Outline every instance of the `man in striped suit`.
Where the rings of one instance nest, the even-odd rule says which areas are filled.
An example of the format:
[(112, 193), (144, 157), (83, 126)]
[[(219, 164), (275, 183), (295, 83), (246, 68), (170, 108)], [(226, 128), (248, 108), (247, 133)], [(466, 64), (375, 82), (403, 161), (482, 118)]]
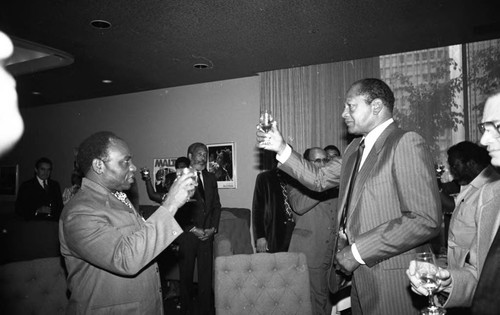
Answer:
[[(339, 220), (341, 227), (337, 240), (343, 239), (344, 247), (340, 246), (335, 254), (336, 269), (346, 274), (352, 273), (351, 305), (353, 314), (417, 314), (426, 301), (411, 292), (405, 271), (417, 252), (433, 237), (438, 234), (441, 223), (441, 206), (433, 162), (424, 139), (414, 132), (400, 130), (393, 119), (394, 95), (388, 86), (380, 79), (364, 79), (354, 83), (348, 91), (342, 116), (350, 133), (361, 136), (352, 141), (345, 151), (341, 169), (339, 161), (332, 160), (323, 168), (319, 169), (290, 149), (275, 126), (270, 133), (257, 132), (258, 147), (277, 152), (277, 159), (283, 164), (279, 167), (296, 178), (308, 188), (319, 191), (334, 187), (340, 183), (339, 204)], [(365, 149), (357, 160), (359, 147)]]

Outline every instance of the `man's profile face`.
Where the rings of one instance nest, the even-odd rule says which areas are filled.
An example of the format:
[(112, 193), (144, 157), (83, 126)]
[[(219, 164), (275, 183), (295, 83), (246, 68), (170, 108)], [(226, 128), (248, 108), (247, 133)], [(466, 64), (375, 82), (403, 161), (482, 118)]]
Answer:
[(497, 127), (496, 129), (493, 125), (497, 126), (500, 122), (500, 93), (487, 100), (483, 112), (482, 123), (488, 122), (492, 122), (494, 125), (488, 124), (481, 138), (480, 143), (487, 148), (488, 152), (492, 159), (491, 164), (497, 167), (500, 166), (500, 134)]
[(115, 190), (119, 191), (128, 190), (134, 182), (134, 178), (136, 167), (133, 163), (131, 154), (127, 144), (121, 140), (112, 140), (108, 148), (108, 156), (103, 161), (104, 166), (102, 176), (102, 184), (107, 188), (113, 191)]
[(359, 95), (358, 93), (359, 87), (356, 85), (349, 89), (346, 98), (344, 110), (342, 114), (349, 133), (361, 135), (361, 134), (365, 135), (374, 128), (373, 121), (372, 108), (371, 104), (367, 103), (365, 95)]
[(46, 180), (50, 177), (52, 169), (51, 165), (48, 163), (46, 163), (42, 162), (41, 164), (40, 162), (37, 168), (35, 168), (35, 172), (37, 176), (38, 177), (42, 180)]

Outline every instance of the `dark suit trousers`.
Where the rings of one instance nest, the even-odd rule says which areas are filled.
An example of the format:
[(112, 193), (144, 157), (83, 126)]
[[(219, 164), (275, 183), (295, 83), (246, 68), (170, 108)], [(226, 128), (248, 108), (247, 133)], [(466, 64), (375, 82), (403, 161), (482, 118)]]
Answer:
[(195, 264), (197, 260), (198, 276), (198, 299), (196, 304), (199, 306), (200, 314), (213, 314), (214, 310), (212, 292), (213, 266), (213, 237), (205, 241), (201, 241), (192, 232), (183, 232), (177, 240), (179, 244), (179, 261), (180, 283), (180, 294), (182, 311), (189, 310), (192, 315), (193, 311), (192, 306), (193, 304), (193, 279)]
[(500, 306), (500, 232), (500, 228), (499, 228), (487, 255), (478, 283), (472, 303), (472, 314), (477, 315), (499, 314)]

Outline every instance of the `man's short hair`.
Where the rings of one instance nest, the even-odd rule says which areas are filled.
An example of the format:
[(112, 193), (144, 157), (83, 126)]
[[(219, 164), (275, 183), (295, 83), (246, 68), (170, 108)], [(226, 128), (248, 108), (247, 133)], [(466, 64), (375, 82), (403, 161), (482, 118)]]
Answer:
[(199, 142), (195, 142), (197, 143), (194, 143), (189, 146), (187, 151), (188, 155), (191, 154), (195, 154), (193, 153), (199, 149), (199, 148), (203, 148), (206, 151), (208, 151), (207, 146), (204, 144)]
[(375, 78), (366, 78), (357, 81), (351, 86), (358, 85), (358, 95), (364, 95), (368, 104), (377, 98), (381, 100), (383, 103), (390, 111), (392, 113), (394, 107), (395, 99), (394, 94), (389, 86), (383, 81), (379, 79)]
[(181, 163), (183, 163), (188, 167), (190, 166), (190, 162), (189, 158), (185, 157), (180, 157), (176, 159), (175, 164), (175, 168), (177, 169)]
[(465, 163), (466, 162), (473, 161), (482, 166), (485, 167), (489, 165), (491, 161), (491, 158), (488, 152), (485, 148), (474, 143), (469, 141), (463, 141), (450, 147), (447, 151), (448, 157), (453, 159), (453, 158), (461, 161)]
[(77, 163), (79, 168), (83, 174), (87, 174), (91, 167), (92, 163), (95, 158), (102, 159), (107, 158), (108, 154), (108, 148), (112, 140), (123, 140), (117, 136), (113, 133), (108, 131), (102, 131), (93, 134), (84, 140), (80, 145), (78, 149), (77, 158)]
[(38, 169), (42, 163), (44, 163), (49, 164), (51, 168), (53, 167), (53, 163), (52, 162), (49, 158), (43, 157), (42, 157), (38, 159), (35, 164), (35, 168)]
[(309, 160), (309, 155), (311, 148), (307, 148), (303, 153), (303, 158), (307, 160)]

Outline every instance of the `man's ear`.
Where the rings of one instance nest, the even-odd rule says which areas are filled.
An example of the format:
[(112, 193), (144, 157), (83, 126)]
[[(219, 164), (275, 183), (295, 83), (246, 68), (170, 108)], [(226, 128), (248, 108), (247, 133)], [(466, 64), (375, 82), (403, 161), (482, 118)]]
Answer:
[(383, 108), (384, 105), (383, 104), (381, 99), (377, 98), (371, 102), (371, 105), (373, 109), (373, 113), (376, 115), (378, 115)]
[(100, 174), (104, 173), (103, 172), (104, 166), (104, 162), (100, 159), (95, 158), (92, 162), (92, 169), (95, 173)]
[(192, 153), (188, 153), (188, 156), (187, 156), (190, 161), (192, 160), (192, 155), (193, 157)]

